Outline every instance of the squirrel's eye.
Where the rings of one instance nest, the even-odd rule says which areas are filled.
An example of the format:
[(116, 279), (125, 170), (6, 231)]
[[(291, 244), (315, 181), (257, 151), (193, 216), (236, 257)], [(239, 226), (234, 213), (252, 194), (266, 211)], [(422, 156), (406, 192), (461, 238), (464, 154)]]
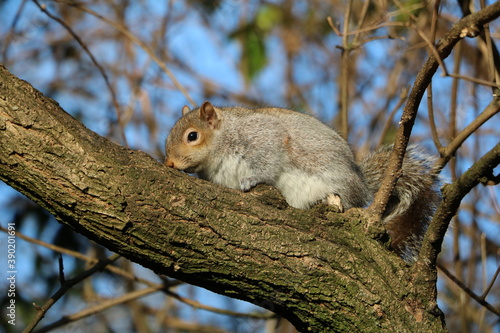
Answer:
[(198, 132), (194, 131), (188, 133), (187, 138), (188, 142), (192, 142), (197, 140), (198, 138)]

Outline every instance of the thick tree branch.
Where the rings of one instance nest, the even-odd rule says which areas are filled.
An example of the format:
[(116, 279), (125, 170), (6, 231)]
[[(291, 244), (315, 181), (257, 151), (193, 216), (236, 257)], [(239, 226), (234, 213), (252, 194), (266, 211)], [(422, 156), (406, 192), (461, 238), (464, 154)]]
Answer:
[(436, 284), (437, 276), (436, 265), (437, 257), (440, 252), (444, 236), (449, 226), (449, 222), (456, 213), (464, 196), (473, 188), (479, 184), (483, 178), (492, 175), (493, 171), (500, 163), (500, 142), (481, 158), (470, 168), (452, 184), (445, 185), (443, 192), (443, 199), (436, 212), (431, 222), (423, 240), (422, 245), (417, 262), (412, 266), (414, 281), (423, 289), (427, 289), (428, 294), (436, 294)]
[(461, 202), (465, 195), (481, 182), (482, 179), (493, 174), (493, 170), (500, 164), (500, 142), (482, 157), (452, 184), (445, 185), (443, 191), (443, 199), (435, 214), (424, 239), (423, 243), (415, 269), (418, 270), (424, 267), (434, 270), (437, 257), (440, 252), (443, 239), (451, 219), (456, 213)]
[(18, 79), (0, 65), (0, 178), (44, 207), (60, 221), (113, 251), (155, 271), (225, 295), (246, 300), (267, 308), (287, 318), (300, 330), (327, 331), (365, 330), (439, 332), (445, 328), (433, 295), (418, 294), (419, 286), (409, 284), (409, 270), (399, 258), (365, 235), (361, 216), (354, 211), (349, 215), (338, 215), (321, 206), (311, 210), (299, 210), (288, 207), (275, 191), (263, 186), (249, 193), (243, 193), (218, 186), (167, 168), (146, 154), (121, 147), (90, 131), (27, 83)]

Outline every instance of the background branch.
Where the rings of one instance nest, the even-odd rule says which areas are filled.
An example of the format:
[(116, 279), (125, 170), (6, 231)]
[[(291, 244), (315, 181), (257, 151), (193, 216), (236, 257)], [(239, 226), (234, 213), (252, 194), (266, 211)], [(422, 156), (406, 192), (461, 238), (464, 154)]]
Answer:
[(70, 288), (77, 284), (96, 272), (101, 271), (106, 266), (110, 264), (121, 257), (117, 254), (114, 254), (105, 260), (101, 260), (89, 269), (81, 273), (77, 276), (73, 278), (68, 280), (64, 280), (64, 282), (61, 286), (50, 298), (50, 299), (41, 306), (35, 306), (37, 312), (35, 316), (27, 327), (23, 331), (23, 333), (28, 333), (33, 331), (33, 330), (45, 315), (48, 310), (64, 295), (67, 293)]
[(89, 49), (86, 44), (72, 28), (61, 19), (56, 16), (52, 14), (47, 10), (45, 5), (41, 5), (37, 0), (32, 0), (40, 10), (46, 14), (50, 18), (58, 23), (66, 29), (82, 48), (89, 57), (93, 63), (96, 67), (103, 78), (108, 89), (110, 93), (113, 106), (114, 106), (115, 112), (119, 126), (120, 135), (124, 145), (127, 146), (127, 141), (124, 130), (125, 124), (122, 119), (122, 114), (120, 106), (117, 100), (115, 91), (110, 82), (108, 76), (105, 71), (101, 65), (97, 60)]
[(396, 135), (393, 152), (391, 156), (386, 174), (372, 204), (368, 209), (379, 218), (384, 212), (391, 194), (397, 181), (408, 142), (422, 97), (424, 93), (439, 65), (439, 61), (444, 60), (451, 52), (456, 43), (466, 36), (468, 32), (474, 33), (488, 22), (495, 19), (500, 16), (500, 2), (497, 1), (491, 5), (481, 10), (466, 17), (454, 24), (450, 31), (441, 38), (436, 46), (436, 50), (437, 54), (431, 53), (426, 62), (418, 74), (411, 90), (400, 121), (400, 126)]
[[(443, 191), (443, 199), (436, 212), (425, 236), (418, 260), (414, 267), (414, 271), (420, 271), (420, 278), (427, 279), (432, 274), (428, 269), (432, 270), (436, 263), (437, 257), (441, 250), (441, 246), (451, 218), (455, 215), (460, 204), (465, 195), (478, 185), (483, 177), (491, 175), (493, 171), (500, 163), (500, 143), (499, 143), (482, 157), (462, 175), (451, 184), (445, 184)], [(427, 267), (427, 269), (422, 268)]]

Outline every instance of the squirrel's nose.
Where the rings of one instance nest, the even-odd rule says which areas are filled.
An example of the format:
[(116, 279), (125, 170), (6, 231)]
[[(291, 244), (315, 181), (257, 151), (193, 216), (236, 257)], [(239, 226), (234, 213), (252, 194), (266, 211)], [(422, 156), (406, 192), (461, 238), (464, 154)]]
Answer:
[(173, 168), (175, 167), (174, 162), (174, 161), (168, 158), (165, 160), (165, 164), (169, 167)]

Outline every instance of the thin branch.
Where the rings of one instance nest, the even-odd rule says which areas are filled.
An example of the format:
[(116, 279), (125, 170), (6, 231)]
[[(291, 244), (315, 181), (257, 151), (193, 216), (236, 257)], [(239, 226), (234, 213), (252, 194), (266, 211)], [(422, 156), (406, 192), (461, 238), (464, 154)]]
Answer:
[(343, 35), (338, 28), (337, 28), (332, 19), (331, 16), (328, 16), (327, 19), (327, 21), (332, 29), (336, 35), (340, 37), (343, 36)]
[(421, 31), (415, 24), (412, 24), (412, 26), (417, 33), (424, 41), (433, 54), (443, 72), (442, 76), (447, 76), (448, 72), (446, 67), (436, 47), (432, 42), (426, 35), (426, 34)]
[(490, 311), (500, 317), (500, 310), (496, 309), (495, 307), (484, 300), (484, 298), (477, 295), (462, 282), (452, 274), (448, 270), (446, 267), (438, 263), (437, 266), (443, 273), (461, 289), (469, 295), (470, 297)]
[(436, 164), (436, 169), (442, 169), (454, 155), (456, 151), (470, 135), (476, 131), (482, 125), (496, 114), (500, 112), (500, 97), (495, 97), (485, 109), (465, 128), (455, 136), (453, 140), (449, 143), (447, 147), (440, 149), (441, 157)]
[[(369, 208), (370, 211), (378, 220), (384, 212), (391, 194), (396, 184), (410, 136), (416, 117), (419, 106), (424, 93), (439, 65), (439, 61), (434, 54), (430, 54), (426, 62), (418, 74), (413, 87), (411, 91), (400, 122), (400, 127), (397, 133), (393, 151), (388, 166), (387, 172), (384, 178), (372, 204)], [(476, 32), (486, 23), (500, 16), (500, 0), (481, 10), (462, 19), (453, 25), (449, 32), (443, 36), (437, 44), (436, 49), (440, 60), (444, 60), (451, 52), (453, 48), (464, 36), (468, 36), (472, 32)]]
[(225, 310), (220, 309), (208, 306), (181, 296), (167, 289), (169, 286), (162, 284), (154, 284), (153, 286), (128, 293), (120, 297), (104, 301), (96, 305), (83, 310), (77, 313), (62, 317), (62, 318), (36, 331), (36, 333), (40, 333), (47, 332), (61, 326), (90, 316), (103, 311), (114, 306), (128, 302), (153, 293), (159, 291), (163, 291), (167, 294), (180, 301), (195, 308), (201, 309), (215, 313), (239, 317), (243, 317), (257, 319), (270, 319), (277, 316), (273, 313), (265, 313), (261, 314), (257, 313), (243, 313)]
[(389, 130), (390, 129), (393, 122), (394, 116), (395, 114), (405, 102), (407, 98), (409, 89), (408, 87), (404, 87), (401, 91), (400, 94), (399, 99), (397, 103), (392, 110), (388, 116), (381, 134), (379, 140), (377, 147), (379, 147), (383, 145), (384, 141)]
[(353, 40), (353, 44), (357, 44), (359, 41), (360, 30), (362, 27), (366, 19), (369, 7), (370, 7), (371, 1), (372, 0), (368, 0), (364, 1), (360, 16), (358, 20), (357, 30), (356, 28), (357, 33), (354, 36)]
[(81, 46), (84, 51), (89, 57), (94, 65), (96, 66), (104, 80), (107, 87), (110, 93), (113, 105), (114, 106), (120, 131), (120, 135), (125, 146), (127, 146), (127, 142), (124, 129), (125, 124), (124, 124), (121, 116), (120, 107), (117, 99), (116, 94), (112, 86), (106, 73), (103, 68), (83, 41), (73, 30), (72, 28), (61, 19), (52, 14), (47, 10), (45, 5), (41, 5), (37, 0), (32, 0), (39, 8), (43, 12), (50, 18), (58, 23), (65, 28), (68, 32), (77, 42)]
[[(486, 51), (488, 54), (487, 58), (488, 60), (488, 66), (490, 77), (490, 79), (496, 83), (496, 88), (498, 88), (500, 81), (500, 76), (497, 70), (500, 63), (498, 57), (498, 51), (491, 40), (491, 36), (489, 24), (486, 24), (484, 28), (484, 41), (486, 45)], [(485, 0), (480, 0), (480, 7), (483, 8), (485, 7)], [(496, 52), (497, 57), (495, 57), (495, 50)], [(495, 47), (496, 50), (492, 49)]]
[[(27, 236), (20, 232), (16, 231), (16, 237), (18, 237), (31, 243), (45, 247), (56, 252), (69, 255), (78, 259), (86, 261), (92, 264), (98, 263), (99, 259), (89, 257), (84, 255), (79, 252), (67, 249), (59, 246), (44, 242), (40, 240), (33, 238)], [(0, 231), (6, 233), (9, 231), (5, 228), (0, 225)]]
[[(411, 18), (410, 25), (424, 41), (434, 55), (439, 64), (443, 71), (444, 75), (448, 73), (445, 65), (439, 53), (434, 44), (435, 36), (435, 23), (432, 23), (431, 28), (431, 36), (432, 40), (413, 22), (417, 22), (417, 17), (410, 11), (406, 11)], [(437, 7), (439, 4), (439, 0), (435, 5), (433, 11), (433, 19), (436, 19), (437, 15)], [(394, 0), (397, 5), (402, 9), (402, 12), (406, 12), (404, 7), (398, 0)]]
[[(327, 16), (327, 21), (329, 25), (337, 36), (341, 37), (355, 35), (356, 38), (360, 33), (367, 32), (375, 30), (382, 28), (394, 26), (403, 27), (408, 27), (409, 24), (402, 22), (387, 22), (382, 24), (371, 26), (364, 28), (359, 28), (355, 30), (348, 32), (343, 33), (339, 29), (334, 23), (331, 17)], [(358, 40), (353, 41), (349, 47), (350, 51), (356, 49), (367, 43), (375, 40), (386, 39), (397, 39), (404, 40), (404, 37), (397, 37), (390, 35), (383, 36), (374, 36), (360, 41)], [(337, 48), (343, 49), (345, 46), (337, 46)]]
[(64, 316), (59, 320), (48, 325), (35, 332), (40, 333), (48, 332), (56, 328), (64, 325), (68, 323), (76, 321), (90, 316), (119, 304), (122, 304), (136, 299), (153, 293), (160, 290), (165, 287), (163, 285), (159, 285), (155, 287), (150, 287), (128, 293), (120, 297), (105, 301), (74, 314), (66, 316)]
[(10, 28), (5, 37), (4, 37), (2, 54), (0, 60), (0, 62), (6, 63), (7, 61), (7, 53), (12, 40), (14, 36), (14, 31), (17, 24), (27, 2), (27, 0), (23, 0), (20, 5), (15, 15)]
[[(485, 59), (490, 60), (488, 63), (491, 76), (491, 80), (500, 85), (500, 73), (500, 55), (496, 46), (491, 39), (491, 35), (489, 29), (489, 25), (486, 24), (484, 28), (484, 33), (479, 35), (480, 40), (485, 44), (486, 52), (483, 48), (479, 48), (483, 55)], [(471, 15), (471, 10), (469, 5), (470, 1), (457, 0), (461, 6), (459, 6), (464, 16)], [(481, 11), (485, 6), (484, 1), (480, 1)], [(493, 70), (493, 72), (490, 71)]]
[(500, 266), (499, 266), (496, 271), (489, 284), (483, 293), (479, 298), (484, 300), (490, 291), (493, 286), (493, 285), (497, 278), (500, 273)]
[[(105, 269), (132, 281), (141, 283), (153, 288), (165, 287), (165, 293), (182, 302), (195, 308), (201, 309), (215, 313), (239, 317), (244, 317), (258, 319), (267, 319), (272, 318), (276, 314), (261, 314), (243, 313), (225, 310), (205, 305), (181, 296), (167, 288), (178, 286), (178, 285), (184, 283), (177, 280), (170, 280), (163, 278), (163, 284), (156, 283), (137, 276), (116, 266), (111, 265), (107, 265)], [(100, 260), (83, 255), (79, 252), (73, 251), (26, 236), (16, 230), (16, 236), (31, 243), (45, 247), (57, 252), (67, 254), (79, 259), (86, 261), (92, 264), (99, 262)], [(0, 225), (0, 231), (7, 233), (9, 231)], [(37, 310), (42, 308), (40, 306), (34, 305)]]
[(340, 71), (341, 75), (340, 80), (340, 116), (341, 134), (347, 141), (349, 136), (349, 122), (348, 118), (349, 100), (350, 55), (351, 51), (347, 34), (349, 30), (350, 20), (352, 8), (352, 0), (348, 0), (344, 15), (344, 19), (342, 41), (341, 59), (340, 66)]
[(43, 318), (45, 314), (66, 292), (72, 287), (85, 279), (96, 272), (102, 270), (106, 266), (118, 259), (121, 256), (117, 254), (112, 254), (109, 258), (102, 260), (97, 263), (92, 267), (76, 276), (76, 277), (69, 280), (66, 280), (56, 292), (47, 302), (40, 307), (36, 306), (37, 312), (35, 316), (29, 324), (23, 331), (23, 333), (33, 332), (32, 331)]
[(432, 82), (428, 85), (427, 92), (427, 105), (429, 122), (433, 140), (434, 144), (438, 151), (442, 150), (442, 145), (439, 139), (439, 136), (437, 131), (435, 119), (434, 115), (433, 98), (432, 86)]
[(441, 2), (441, 0), (436, 0), (434, 4), (432, 12), (431, 31), (431, 37), (432, 43), (434, 43), (436, 39), (437, 29), (438, 24), (439, 10)]
[(196, 105), (195, 101), (191, 97), (188, 92), (180, 83), (172, 72), (168, 68), (165, 63), (156, 55), (154, 51), (138, 38), (129, 30), (118, 24), (104, 17), (98, 13), (92, 10), (87, 7), (82, 6), (81, 4), (70, 1), (66, 1), (56, 0), (57, 2), (65, 4), (72, 6), (97, 18), (105, 22), (127, 37), (130, 40), (144, 50), (151, 58), (163, 71), (171, 80), (174, 85), (184, 96), (192, 106)]
[[(452, 83), (450, 98), (450, 104), (449, 129), (450, 129), (448, 133), (450, 141), (456, 138), (457, 132), (457, 98), (458, 94), (459, 80), (453, 78)], [(454, 57), (454, 66), (453, 70), (455, 74), (459, 74), (462, 59), (462, 55), (463, 43), (457, 43), (457, 46), (455, 50)], [(455, 167), (457, 162), (455, 159), (454, 164)]]
[(472, 82), (478, 84), (494, 88), (500, 89), (500, 84), (497, 83), (492, 81), (485, 80), (478, 78), (462, 75), (456, 74), (452, 74), (448, 73), (448, 74), (442, 76), (447, 77), (445, 76), (450, 77), (464, 80)]
[(64, 274), (64, 268), (62, 255), (59, 255), (58, 261), (59, 263), (59, 278), (61, 285), (64, 285), (65, 281), (66, 282)]
[(266, 313), (243, 313), (227, 310), (225, 310), (205, 305), (193, 300), (183, 297), (176, 293), (166, 289), (166, 293), (179, 301), (197, 309), (201, 309), (215, 313), (237, 317), (242, 317), (256, 319), (271, 319), (276, 317), (276, 314), (270, 312)]
[[(29, 237), (18, 231), (16, 231), (16, 237), (17, 237), (33, 244), (39, 245), (59, 253), (66, 254), (78, 259), (88, 262), (90, 264), (95, 264), (99, 262), (99, 259), (87, 256), (79, 252), (70, 250), (59, 246), (44, 242), (40, 240), (33, 238)], [(113, 273), (123, 277), (132, 281), (141, 283), (151, 287), (158, 285), (155, 283), (150, 281), (132, 274), (129, 272), (124, 270), (119, 267), (112, 265), (107, 265), (105, 269)], [(180, 281), (177, 280), (173, 281), (168, 281), (170, 287), (178, 285), (184, 283)], [(0, 225), (0, 231), (7, 233), (9, 231), (5, 228)]]

